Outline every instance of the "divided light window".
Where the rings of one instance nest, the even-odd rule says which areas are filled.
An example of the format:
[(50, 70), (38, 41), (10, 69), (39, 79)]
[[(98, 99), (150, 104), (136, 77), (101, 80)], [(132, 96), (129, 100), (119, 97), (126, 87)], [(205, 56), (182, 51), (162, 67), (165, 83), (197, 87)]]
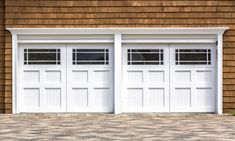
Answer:
[(24, 49), (24, 64), (27, 65), (58, 65), (60, 64), (61, 56), (60, 58), (61, 52), (60, 54), (60, 49)]
[(73, 49), (73, 65), (108, 65), (109, 63), (109, 49)]
[(211, 63), (211, 49), (176, 49), (175, 51), (175, 55), (176, 65), (210, 65)]
[(128, 62), (127, 60), (128, 65), (162, 65), (164, 64), (163, 57), (164, 59), (163, 54), (163, 49), (129, 49), (127, 50), (128, 54), (127, 58)]

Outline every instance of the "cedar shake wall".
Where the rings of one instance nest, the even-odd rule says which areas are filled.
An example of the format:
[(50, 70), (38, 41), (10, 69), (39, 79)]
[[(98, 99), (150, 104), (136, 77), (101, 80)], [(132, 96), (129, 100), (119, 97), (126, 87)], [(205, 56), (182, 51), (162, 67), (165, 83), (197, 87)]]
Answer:
[[(224, 34), (224, 60), (223, 89), (224, 101), (223, 99), (224, 112), (231, 112), (235, 111), (235, 0), (6, 0), (5, 5), (5, 26), (9, 28), (29, 28), (52, 27), (56, 28), (65, 27), (206, 27), (227, 26), (231, 28)], [(11, 34), (6, 31), (5, 44), (5, 104), (5, 112), (10, 113), (12, 109), (11, 105), (12, 103), (12, 92), (11, 87), (12, 83), (11, 74)], [(2, 87), (3, 80), (2, 71), (0, 68), (0, 87)], [(2, 35), (0, 39), (1, 42), (0, 47), (4, 44)], [(3, 25), (1, 20), (1, 35), (4, 34), (2, 30)], [(0, 94), (2, 98), (2, 88)], [(4, 62), (1, 62), (1, 67)]]
[(5, 80), (5, 75), (4, 71), (5, 73), (4, 64), (4, 56), (5, 40), (5, 34), (4, 17), (4, 0), (0, 0), (0, 113), (3, 113), (5, 108), (4, 109), (5, 105), (5, 101), (4, 97), (5, 93), (4, 94)]

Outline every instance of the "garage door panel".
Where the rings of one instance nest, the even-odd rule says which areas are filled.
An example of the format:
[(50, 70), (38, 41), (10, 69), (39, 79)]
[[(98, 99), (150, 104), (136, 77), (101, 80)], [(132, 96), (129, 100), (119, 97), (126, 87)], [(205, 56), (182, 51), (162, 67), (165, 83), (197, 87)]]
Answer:
[(45, 70), (45, 82), (49, 83), (53, 82), (54, 83), (61, 83), (62, 78), (62, 74), (61, 70)]
[(72, 74), (72, 83), (88, 83), (88, 70), (72, 70), (71, 74), (72, 72), (71, 76)]
[(23, 79), (24, 77), (23, 82), (26, 83), (39, 83), (40, 81), (40, 71), (38, 70), (24, 70), (23, 73), (24, 74)]
[(210, 99), (213, 99), (213, 90), (210, 88), (197, 88), (196, 91), (196, 105), (203, 107), (209, 107), (214, 106), (214, 102)]
[(110, 107), (108, 106), (112, 105), (113, 101), (112, 98), (113, 100), (112, 91), (108, 88), (94, 88), (94, 106), (101, 107)]
[(24, 96), (20, 99), (19, 104), (20, 106), (19, 111), (22, 112), (65, 112), (66, 108), (66, 88), (62, 88), (66, 85), (66, 66), (66, 59), (64, 55), (66, 52), (65, 44), (19, 44), (19, 74), (19, 78), (20, 82), (19, 86), (19, 90)]
[(58, 107), (58, 109), (62, 108), (62, 93), (61, 88), (45, 88), (45, 95), (46, 107), (49, 109), (53, 108), (57, 109)]
[(123, 112), (159, 112), (168, 111), (169, 106), (168, 105), (169, 101), (165, 98), (169, 95), (168, 89), (169, 91), (169, 79), (168, 81), (169, 73), (168, 69), (169, 67), (169, 61), (167, 53), (169, 52), (169, 48), (165, 45), (151, 44), (124, 44), (123, 53), (123, 76), (124, 88), (123, 95), (125, 103), (123, 106)]
[(166, 71), (162, 70), (149, 70), (148, 73), (148, 82), (151, 83), (163, 83), (167, 80), (165, 80), (165, 75)]
[(126, 90), (128, 91), (127, 92), (126, 96), (127, 94), (126, 99), (127, 99), (126, 103), (126, 107), (127, 106), (131, 108), (133, 107), (138, 108), (142, 108), (144, 104), (143, 103), (143, 89), (141, 88), (130, 88)]
[(143, 83), (143, 71), (141, 70), (131, 70), (127, 71), (127, 75), (126, 73), (127, 78), (127, 82), (130, 83)]
[[(113, 45), (111, 44), (67, 44), (67, 56), (69, 56), (67, 62), (68, 69), (67, 70), (67, 82), (68, 82), (67, 86), (68, 91), (67, 95), (68, 97), (67, 101), (68, 105), (67, 110), (69, 112), (112, 112), (113, 110), (113, 61)], [(69, 101), (74, 101), (70, 104)]]
[(175, 82), (176, 83), (191, 83), (192, 78), (191, 74), (192, 76), (192, 74), (191, 70), (176, 70), (174, 73), (175, 80), (174, 78)]
[(73, 107), (75, 109), (83, 109), (88, 108), (89, 104), (88, 97), (88, 89), (86, 88), (73, 88), (72, 90), (70, 102), (72, 108)]
[(148, 91), (148, 102), (146, 103), (150, 103), (148, 105), (148, 107), (153, 108), (163, 108), (167, 105), (165, 105), (166, 97), (164, 88), (150, 88)]
[(171, 93), (170, 102), (171, 107), (174, 107), (176, 109), (180, 108), (181, 109), (186, 108), (184, 109), (190, 108), (192, 104), (191, 105), (192, 101), (191, 103), (192, 92), (190, 88), (177, 88), (173, 90), (175, 91), (174, 92), (172, 95)]
[(23, 91), (22, 95), (23, 94), (22, 98), (23, 97), (22, 101), (24, 106), (22, 107), (33, 108), (31, 109), (40, 108), (40, 100), (41, 102), (40, 97), (41, 97), (40, 94), (40, 89), (38, 88), (24, 88)]
[(196, 70), (196, 81), (200, 83), (211, 83), (213, 81), (214, 71), (212, 70)]
[(112, 72), (109, 70), (94, 70), (93, 72), (94, 78), (94, 82), (97, 83), (101, 83), (99, 82), (106, 83), (112, 82), (112, 77), (109, 76), (112, 76)]
[(171, 62), (170, 74), (171, 82), (170, 87), (171, 85), (170, 100), (171, 102), (170, 111), (175, 112), (213, 112), (215, 108), (214, 106), (215, 104), (215, 72), (216, 66), (215, 61), (216, 63), (215, 56), (215, 44), (179, 44), (177, 45), (173, 44), (170, 46)]

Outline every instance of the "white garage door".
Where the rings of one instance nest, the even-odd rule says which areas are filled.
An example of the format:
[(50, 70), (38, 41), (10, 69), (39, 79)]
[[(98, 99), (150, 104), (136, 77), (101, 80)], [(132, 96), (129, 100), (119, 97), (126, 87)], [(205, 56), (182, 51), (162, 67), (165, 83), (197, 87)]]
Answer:
[(123, 109), (124, 112), (214, 112), (215, 94), (215, 60), (215, 44), (164, 44), (124, 44), (123, 57), (123, 66), (124, 70), (123, 75)]
[(113, 110), (113, 70), (113, 58), (112, 44), (38, 44), (19, 44), (19, 94), (19, 111), (22, 112), (112, 112)]

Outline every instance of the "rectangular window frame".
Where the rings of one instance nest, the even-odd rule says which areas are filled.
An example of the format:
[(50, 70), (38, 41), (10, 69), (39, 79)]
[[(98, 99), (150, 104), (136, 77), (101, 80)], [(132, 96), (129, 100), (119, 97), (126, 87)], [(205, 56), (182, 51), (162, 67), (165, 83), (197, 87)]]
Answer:
[[(164, 65), (164, 50), (162, 49), (127, 49), (127, 65)], [(145, 54), (150, 54), (157, 55), (157, 59), (159, 60), (132, 60), (134, 59), (133, 55), (137, 54), (135, 55), (142, 54), (140, 53), (147, 55)]]
[[(108, 49), (100, 49), (94, 48), (96, 49), (72, 49), (72, 65), (109, 65), (110, 57), (109, 58), (110, 52), (110, 50)], [(103, 54), (103, 60), (99, 60), (95, 59), (91, 60), (92, 59), (80, 59), (79, 61), (79, 54), (97, 54), (95, 53), (102, 54)]]
[[(28, 49), (24, 49), (24, 63), (22, 64), (27, 65), (60, 65), (61, 63), (61, 49), (44, 49), (34, 48), (36, 49), (30, 48), (26, 48)], [(55, 59), (35, 59), (37, 58), (33, 59), (30, 59), (30, 55), (37, 54), (39, 55), (38, 57), (40, 58), (40, 53), (42, 58), (43, 54), (46, 55), (53, 54), (55, 55)]]
[[(212, 65), (212, 59), (211, 61), (212, 56), (211, 56), (212, 54), (211, 49), (175, 49), (175, 65)], [(206, 59), (198, 60), (200, 59), (196, 60), (182, 60), (183, 57), (182, 56), (186, 54), (190, 54), (194, 55), (196, 54), (205, 55)]]

